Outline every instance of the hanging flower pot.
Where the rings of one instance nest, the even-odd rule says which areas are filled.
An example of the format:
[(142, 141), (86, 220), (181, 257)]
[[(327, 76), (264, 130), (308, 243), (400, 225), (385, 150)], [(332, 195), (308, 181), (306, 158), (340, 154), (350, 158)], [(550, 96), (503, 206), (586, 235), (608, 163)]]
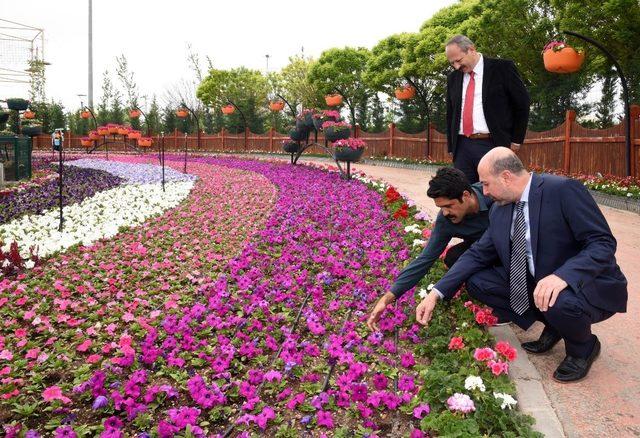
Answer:
[(116, 124), (106, 124), (109, 134), (115, 135), (118, 134), (118, 130), (120, 129), (120, 126)]
[(141, 111), (137, 109), (131, 109), (129, 112), (129, 117), (133, 119), (139, 118), (138, 117), (141, 115)]
[(139, 139), (142, 137), (141, 132), (142, 131), (134, 130), (130, 130), (128, 134), (128, 138), (133, 139)]
[(28, 110), (23, 113), (23, 117), (26, 119), (34, 119), (36, 115), (36, 113)]
[(285, 105), (283, 101), (272, 101), (269, 103), (269, 107), (271, 111), (276, 112), (282, 111), (284, 109), (284, 105)]
[(302, 141), (307, 137), (308, 131), (306, 130), (302, 130), (294, 129), (289, 132), (289, 133), (291, 140), (296, 141)]
[(326, 141), (334, 142), (341, 139), (347, 139), (351, 135), (351, 131), (349, 123), (344, 122), (335, 122), (327, 121), (329, 122), (324, 122), (322, 126), (324, 131)]
[(82, 138), (81, 139), (81, 145), (84, 147), (88, 147), (86, 148), (93, 146), (93, 140), (89, 137), (84, 137)]
[(396, 98), (400, 100), (407, 100), (413, 98), (415, 95), (416, 91), (415, 87), (414, 87), (410, 85), (407, 85), (403, 87), (396, 88), (395, 93)]
[(84, 119), (89, 119), (91, 117), (91, 113), (89, 111), (85, 110), (80, 113), (81, 118)]
[(110, 132), (108, 127), (106, 126), (101, 126), (97, 128), (97, 132), (100, 136), (104, 136), (109, 135)]
[(130, 128), (124, 126), (120, 126), (118, 129), (118, 134), (121, 135), (126, 136), (130, 132)]
[(152, 145), (152, 138), (150, 137), (142, 137), (138, 139), (138, 146), (143, 147), (151, 147)]
[(10, 98), (6, 100), (7, 105), (10, 110), (23, 111), (27, 109), (30, 103), (28, 100), (20, 98)]
[(360, 160), (362, 156), (366, 146), (366, 144), (363, 140), (350, 138), (351, 139), (343, 139), (336, 141), (333, 145), (335, 148), (335, 156), (336, 160), (341, 161), (348, 161), (352, 162)]
[(328, 106), (332, 107), (341, 105), (343, 102), (343, 97), (339, 94), (329, 94), (325, 96), (325, 101), (327, 105)]
[(226, 105), (221, 108), (223, 114), (228, 115), (233, 114), (235, 111), (235, 107), (232, 105)]
[(296, 141), (288, 140), (284, 140), (283, 143), (283, 150), (288, 153), (295, 153), (299, 152), (300, 148), (300, 143)]
[(42, 133), (42, 126), (40, 125), (32, 125), (28, 126), (23, 126), (21, 129), (23, 135), (29, 136), (31, 137), (39, 135)]
[(546, 45), (542, 52), (545, 69), (550, 72), (564, 74), (576, 72), (580, 70), (585, 58), (585, 54), (583, 50), (577, 50), (563, 42), (559, 41), (552, 41)]
[(188, 110), (184, 109), (185, 108), (181, 108), (176, 111), (176, 116), (179, 118), (185, 118), (189, 116)]
[(88, 135), (89, 139), (94, 140), (99, 140), (100, 138), (100, 134), (97, 132), (99, 131), (90, 131)]

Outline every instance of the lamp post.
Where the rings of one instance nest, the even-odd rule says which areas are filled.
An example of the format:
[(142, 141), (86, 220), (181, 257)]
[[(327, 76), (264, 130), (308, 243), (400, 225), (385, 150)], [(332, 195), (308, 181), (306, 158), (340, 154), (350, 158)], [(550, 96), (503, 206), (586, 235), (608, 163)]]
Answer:
[(621, 67), (619, 63), (607, 49), (598, 42), (590, 38), (572, 31), (563, 30), (562, 33), (573, 36), (591, 44), (600, 49), (611, 62), (615, 68), (621, 82), (625, 116), (625, 136), (626, 170), (626, 175), (631, 177), (631, 123), (630, 104), (628, 84)]
[[(183, 102), (178, 110), (176, 110), (176, 114), (177, 118), (186, 119), (190, 113), (193, 116), (196, 122), (197, 138), (197, 147), (200, 151), (200, 139), (201, 137), (199, 124), (199, 120), (195, 112)], [(185, 131), (184, 156), (184, 173), (188, 172), (187, 171), (187, 137)]]
[(245, 151), (247, 148), (248, 141), (247, 132), (247, 128), (248, 126), (246, 118), (242, 111), (231, 99), (227, 98), (227, 102), (231, 105), (236, 109), (237, 109), (243, 121), (244, 127), (244, 145)]
[(160, 153), (160, 158), (162, 169), (162, 187), (164, 193), (165, 191), (165, 136), (164, 132), (161, 132)]

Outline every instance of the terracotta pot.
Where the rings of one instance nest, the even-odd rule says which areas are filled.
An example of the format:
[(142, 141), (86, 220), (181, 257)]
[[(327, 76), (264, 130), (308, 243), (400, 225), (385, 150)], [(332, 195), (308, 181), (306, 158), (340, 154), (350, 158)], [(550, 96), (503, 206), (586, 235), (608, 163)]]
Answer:
[(83, 137), (81, 140), (81, 145), (84, 147), (89, 147), (93, 146), (93, 140), (89, 137)]
[(23, 117), (26, 119), (34, 119), (36, 115), (35, 112), (27, 110), (23, 113)]
[(108, 127), (104, 126), (101, 126), (97, 128), (97, 133), (101, 136), (109, 135), (110, 132)]
[(176, 112), (176, 116), (179, 118), (185, 118), (189, 116), (188, 110), (184, 109), (178, 109)]
[(121, 135), (125, 136), (129, 134), (130, 130), (129, 128), (124, 127), (120, 127), (118, 130), (118, 134)]
[(152, 145), (152, 138), (148, 137), (142, 137), (138, 139), (138, 146), (143, 147), (151, 147)]
[(339, 94), (330, 94), (325, 96), (325, 101), (327, 105), (328, 106), (332, 107), (341, 105), (343, 102), (343, 97)]
[(576, 72), (580, 70), (585, 58), (585, 54), (584, 51), (579, 53), (573, 48), (569, 46), (565, 46), (564, 48), (558, 51), (554, 51), (553, 49), (548, 49), (544, 51), (543, 58), (545, 69), (551, 72), (563, 74), (572, 73)]
[(91, 117), (91, 113), (88, 111), (82, 111), (80, 114), (81, 118), (84, 119), (89, 119)]
[(141, 115), (141, 111), (140, 111), (136, 109), (133, 109), (129, 111), (129, 117), (132, 118), (137, 118)]
[(107, 124), (107, 128), (109, 132), (109, 134), (114, 134), (112, 135), (118, 134), (118, 132), (120, 128), (120, 126), (116, 124)]
[(415, 88), (412, 86), (405, 86), (407, 87), (400, 88), (396, 88), (395, 93), (396, 98), (400, 100), (406, 100), (410, 99), (414, 97), (416, 92)]
[(140, 131), (135, 130), (131, 130), (128, 134), (128, 138), (133, 139), (140, 139), (142, 136)]
[(232, 105), (226, 105), (221, 108), (223, 114), (229, 115), (234, 113), (235, 111), (235, 107)]
[(285, 105), (283, 101), (273, 101), (269, 103), (269, 107), (271, 111), (278, 112), (284, 109), (284, 105)]
[(97, 131), (90, 131), (88, 135), (89, 139), (94, 140), (99, 140), (100, 138), (100, 136)]

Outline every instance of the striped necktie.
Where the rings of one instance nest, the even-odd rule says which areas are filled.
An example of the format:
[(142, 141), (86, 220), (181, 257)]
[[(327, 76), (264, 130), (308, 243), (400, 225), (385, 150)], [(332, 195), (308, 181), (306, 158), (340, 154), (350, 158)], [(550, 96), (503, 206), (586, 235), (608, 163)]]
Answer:
[(520, 201), (516, 203), (516, 214), (513, 233), (511, 240), (510, 286), (510, 305), (516, 314), (521, 315), (529, 308), (529, 300), (527, 288), (527, 263), (526, 240), (526, 226), (523, 209), (525, 205), (525, 201)]

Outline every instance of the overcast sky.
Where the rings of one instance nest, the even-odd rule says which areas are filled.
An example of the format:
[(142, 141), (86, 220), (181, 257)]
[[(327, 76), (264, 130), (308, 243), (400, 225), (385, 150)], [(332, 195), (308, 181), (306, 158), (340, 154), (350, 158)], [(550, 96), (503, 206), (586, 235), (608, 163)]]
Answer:
[[(360, 0), (334, 1), (274, 1), (240, 0), (221, 1), (187, 0), (175, 1), (93, 0), (94, 104), (99, 103), (103, 72), (108, 68), (115, 83), (116, 56), (125, 55), (142, 94), (163, 96), (165, 90), (185, 78), (193, 77), (186, 60), (189, 43), (202, 60), (203, 68), (205, 56), (211, 57), (216, 68), (231, 68), (243, 66), (264, 71), (269, 53), (269, 71), (278, 70), (287, 64), (289, 57), (300, 53), (317, 58), (323, 50), (334, 47), (353, 46), (373, 47), (379, 40), (395, 33), (417, 31), (422, 23), (440, 8), (453, 4), (455, 0), (421, 1), (417, 0), (371, 1)], [(47, 98), (62, 102), (67, 109), (76, 109), (80, 103), (79, 94), (87, 94), (88, 84), (87, 58), (88, 0), (0, 0), (0, 18), (44, 29), (45, 60), (50, 63), (46, 70)], [(28, 86), (0, 83), (0, 98), (27, 96)], [(16, 60), (20, 53), (8, 54), (6, 42), (0, 41), (5, 56), (0, 55), (0, 61)], [(0, 33), (14, 33), (18, 31), (0, 29)]]

